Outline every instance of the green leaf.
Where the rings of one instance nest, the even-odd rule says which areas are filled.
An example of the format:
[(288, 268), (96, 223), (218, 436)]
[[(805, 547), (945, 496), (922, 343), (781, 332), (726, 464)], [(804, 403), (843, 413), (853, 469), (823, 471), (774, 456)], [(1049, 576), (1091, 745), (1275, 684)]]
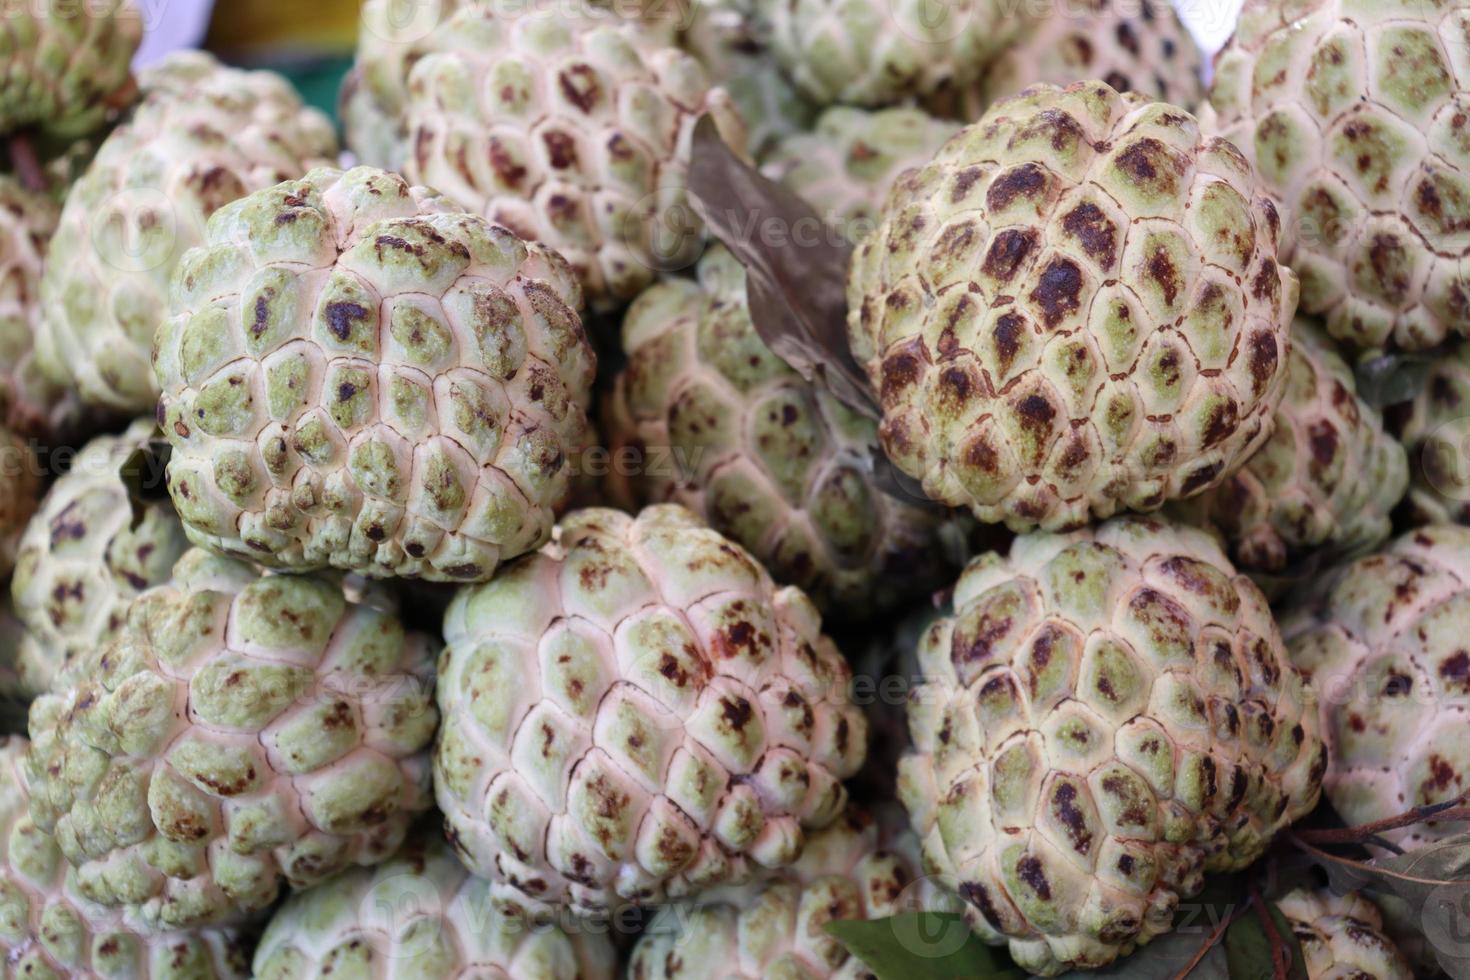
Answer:
[[(1230, 980), (1271, 980), (1275, 975), (1275, 966), (1272, 954), (1272, 944), (1258, 914), (1252, 909), (1235, 920), (1227, 931), (1224, 944)], [(1286, 919), (1273, 903), (1267, 902), (1266, 907), (1281, 941), (1285, 943), (1290, 951), (1292, 959), (1288, 975), (1289, 980), (1308, 980), (1300, 944)]]
[(1426, 383), (1430, 371), (1443, 354), (1431, 351), (1415, 353), (1396, 352), (1365, 358), (1356, 365), (1355, 378), (1358, 394), (1372, 406), (1379, 409), (1413, 400)]
[(969, 927), (962, 915), (955, 913), (913, 912), (882, 919), (832, 921), (825, 926), (827, 932), (838, 940), (880, 980), (910, 980), (916, 976), (938, 980), (1025, 980), (1027, 973), (1014, 965), (1004, 950), (986, 945)]

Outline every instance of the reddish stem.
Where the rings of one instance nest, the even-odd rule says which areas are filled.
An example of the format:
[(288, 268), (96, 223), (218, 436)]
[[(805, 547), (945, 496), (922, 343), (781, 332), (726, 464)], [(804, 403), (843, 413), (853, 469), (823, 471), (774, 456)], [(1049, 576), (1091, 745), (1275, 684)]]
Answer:
[(1447, 822), (1470, 821), (1470, 808), (1459, 805), (1470, 799), (1470, 790), (1453, 799), (1432, 805), (1417, 807), (1394, 816), (1369, 823), (1345, 828), (1322, 828), (1298, 831), (1295, 835), (1298, 839), (1316, 844), (1344, 844), (1363, 843), (1378, 834), (1433, 820)]
[(16, 173), (23, 186), (28, 190), (37, 193), (43, 193), (49, 188), (44, 171), (40, 164), (28, 134), (21, 132), (14, 132), (9, 138), (9, 154)]

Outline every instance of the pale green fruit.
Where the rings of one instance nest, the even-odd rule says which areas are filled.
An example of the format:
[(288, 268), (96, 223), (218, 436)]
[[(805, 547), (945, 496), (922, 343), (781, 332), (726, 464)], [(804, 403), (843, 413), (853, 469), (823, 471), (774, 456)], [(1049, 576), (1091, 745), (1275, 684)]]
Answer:
[(1264, 444), (1285, 385), (1297, 279), (1276, 258), (1277, 216), (1238, 149), (1202, 134), (1193, 117), (1175, 107), (1089, 81), (1063, 89), (1040, 85), (1001, 103), (945, 144), (933, 161), (900, 180), (889, 195), (876, 230), (854, 256), (848, 286), (850, 340), (881, 401), (883, 450), (937, 502), (969, 508), (983, 522), (1004, 522), (1014, 530), (1075, 528), (1123, 510), (1153, 510), (1216, 485)]
[(109, 113), (125, 108), (129, 102), (130, 62), (143, 37), (143, 16), (134, 0), (28, 0), (7, 5), (0, 37), (0, 131), (9, 133), (34, 127), (64, 138), (78, 138), (101, 125)]
[[(1323, 785), (1326, 797), (1348, 826), (1394, 817), (1410, 808), (1457, 799), (1470, 775), (1470, 745), (1464, 736), (1466, 691), (1470, 681), (1470, 652), (1466, 648), (1466, 618), (1470, 613), (1470, 529), (1457, 525), (1433, 525), (1402, 535), (1380, 552), (1342, 566), (1323, 576), (1319, 588), (1294, 597), (1283, 611), (1282, 624), (1293, 662), (1310, 678), (1330, 759)], [(1440, 822), (1384, 831), (1381, 838), (1409, 849), (1457, 832), (1455, 824)]]
[(317, 576), (263, 575), (252, 566), (195, 549), (181, 557), (170, 581), (135, 598), (117, 632), (74, 669), (75, 687), (40, 697), (30, 708), (32, 815), (76, 869), (78, 890), (101, 905), (124, 907), (154, 928), (190, 928), (265, 911), (284, 885), (305, 888), (355, 864), (373, 864), (393, 855), (416, 817), (430, 807), (430, 747), (437, 720), (432, 694), (435, 641), (404, 629), (390, 595), (356, 580)]
[(1412, 980), (1414, 974), (1403, 954), (1386, 934), (1381, 910), (1362, 892), (1337, 895), (1325, 888), (1313, 890), (1298, 888), (1277, 900), (1275, 904), (1287, 920), (1301, 948), (1307, 980)]
[(25, 762), (27, 743), (22, 737), (0, 739), (0, 954), (4, 954), (0, 974), (6, 980), (242, 980), (248, 977), (248, 940), (236, 930), (220, 928), (191, 931), (156, 930), (128, 911), (100, 906), (82, 895), (75, 870), (69, 867), (54, 839), (38, 827), (29, 814), (29, 788)]
[(727, 93), (711, 86), (697, 59), (674, 46), (667, 24), (645, 25), (595, 13), (535, 10), (514, 17), (471, 6), (453, 17), (416, 47), (406, 113), (411, 152), (404, 171), (410, 180), (436, 188), (469, 209), (561, 252), (576, 270), (590, 306), (607, 307), (629, 300), (654, 280), (658, 268), (681, 268), (696, 258), (703, 241), (700, 224), (688, 206), (686, 187), (693, 127), (707, 112), (737, 153), (744, 149), (744, 126)]
[(747, 147), (755, 158), (762, 161), (778, 142), (809, 129), (816, 116), (816, 107), (800, 94), (780, 69), (770, 52), (770, 26), (756, 11), (756, 0), (712, 0), (691, 5), (689, 12), (690, 21), (680, 35), (680, 45), (699, 59), (712, 83), (724, 87), (743, 119), (747, 130)]
[(905, 174), (926, 165), (950, 137), (961, 129), (957, 124), (935, 118), (917, 108), (898, 108), (870, 111), (849, 107), (833, 107), (824, 112), (811, 132), (784, 138), (770, 155), (765, 170), (813, 206), (818, 213), (848, 241), (857, 244), (877, 227), (879, 214), (892, 186)]
[(470, 875), (434, 828), (416, 830), (394, 858), (373, 868), (352, 869), (288, 900), (275, 914), (261, 939), (254, 958), (255, 980), (450, 980), (471, 976), (488, 980), (612, 980), (617, 974), (617, 953), (608, 934), (608, 923), (531, 924), (519, 919), (515, 910), (498, 906), (490, 882)]
[(161, 456), (149, 450), (149, 441), (162, 439), (152, 418), (135, 421), (123, 435), (94, 438), (76, 456), (69, 471), (51, 486), (23, 536), (11, 589), (16, 607), (28, 630), (19, 647), (17, 665), (23, 690), (33, 697), (57, 684), (67, 688), (73, 683), (72, 666), (106, 643), (125, 620), (127, 607), (142, 591), (168, 581), (174, 564), (188, 547), (183, 529), (167, 498)]
[(909, 723), (915, 749), (900, 762), (899, 794), (921, 836), (926, 864), (963, 898), (971, 927), (987, 942), (1006, 944), (1023, 969), (1045, 975), (1103, 966), (1170, 929), (1178, 904), (1201, 889), (1206, 872), (1239, 870), (1260, 858), (1276, 833), (1316, 806), (1327, 761), (1316, 712), (1302, 679), (1292, 667), (1265, 598), (1204, 531), (1150, 517), (1123, 517), (1068, 535), (1037, 533), (1017, 537), (1007, 556), (992, 552), (973, 561), (954, 587), (954, 615), (929, 627), (918, 649), (924, 683), (910, 696)]
[(755, 882), (706, 890), (690, 901), (668, 907), (652, 920), (635, 946), (628, 973), (639, 980), (764, 980), (775, 977), (805, 980), (868, 980), (872, 975), (864, 963), (824, 929), (828, 922), (882, 919), (919, 910), (954, 911), (958, 901), (945, 897), (919, 875), (916, 843), (908, 833), (897, 834), (865, 814), (851, 810), (835, 824), (812, 835), (800, 859), (789, 867)]
[(871, 616), (940, 585), (948, 569), (940, 533), (947, 527), (943, 511), (888, 495), (872, 471), (878, 427), (805, 379), (763, 345), (746, 304), (745, 273), (733, 254), (716, 246), (701, 259), (697, 281), (671, 277), (649, 289), (630, 307), (622, 327), (628, 365), (618, 377), (603, 414), (612, 452), (614, 481), (630, 504), (681, 503), (750, 550), (779, 581), (802, 587), (821, 608), (846, 618)]
[(1299, 317), (1292, 329), (1293, 347), (1288, 359), (1286, 392), (1276, 414), (1272, 436), (1243, 466), (1211, 490), (1174, 506), (1175, 515), (1192, 523), (1212, 524), (1223, 533), (1234, 562), (1245, 572), (1278, 573), (1316, 553), (1343, 559), (1370, 551), (1387, 540), (1392, 531), (1391, 512), (1407, 490), (1408, 472), (1404, 448), (1384, 430), (1381, 413), (1358, 396), (1352, 371), (1314, 322)]
[(1424, 382), (1399, 421), (1398, 435), (1406, 450), (1412, 477), (1408, 495), (1409, 509), (1416, 524), (1451, 523), (1470, 524), (1470, 416), (1470, 340), (1462, 340), (1433, 355)]
[(472, 872), (493, 881), (498, 895), (533, 912), (600, 913), (626, 902), (649, 904), (789, 864), (799, 857), (807, 832), (836, 820), (848, 799), (842, 781), (859, 770), (866, 750), (865, 720), (846, 694), (851, 670), (822, 628), (815, 606), (795, 587), (778, 588), (749, 554), (680, 507), (661, 504), (634, 517), (603, 508), (575, 511), (564, 520), (553, 543), (509, 566), (489, 583), (462, 588), (445, 617), (446, 650), (439, 663), (438, 701), (444, 721), (435, 752), (435, 793), (457, 850)]
[(109, 134), (84, 174), (69, 191), (51, 249), (41, 284), (42, 319), (35, 352), (42, 371), (54, 382), (75, 388), (85, 403), (128, 415), (152, 414), (159, 393), (149, 364), (156, 331), (167, 317), (170, 278), (184, 252), (203, 241), (206, 221), (218, 208), (250, 192), (299, 175), (336, 155), (335, 135), (325, 115), (306, 107), (285, 79), (271, 72), (248, 72), (223, 66), (203, 52), (180, 52), (141, 74), (142, 99), (128, 120)]
[(1456, 334), (1470, 334), (1470, 220), (1470, 3), (1465, 0), (1247, 0), (1233, 39), (1219, 55), (1204, 121), (1209, 130), (1231, 140), (1251, 159), (1282, 216), (1284, 256), (1301, 277), (1301, 310), (1323, 316), (1333, 337), (1361, 348), (1427, 349)]
[(163, 392), (158, 415), (173, 449), (168, 471), (170, 493), (192, 541), (272, 567), (298, 571), (334, 567), (373, 576), (455, 581), (487, 580), (501, 561), (538, 548), (550, 536), (555, 509), (569, 493), (577, 457), (590, 441), (585, 412), (596, 361), (579, 319), (580, 292), (563, 258), (390, 173), (363, 167), (345, 172), (323, 169), (250, 195), (215, 213), (206, 243), (183, 257), (175, 282), (171, 315), (159, 330), (155, 366)]

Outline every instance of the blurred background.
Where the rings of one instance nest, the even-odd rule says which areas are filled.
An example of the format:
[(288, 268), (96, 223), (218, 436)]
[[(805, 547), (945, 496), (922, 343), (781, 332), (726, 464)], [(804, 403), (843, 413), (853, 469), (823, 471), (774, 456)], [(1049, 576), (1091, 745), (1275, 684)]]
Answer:
[[(336, 117), (336, 94), (341, 78), (350, 66), (362, 0), (314, 0), (306, 4), (292, 0), (136, 0), (144, 12), (147, 35), (135, 62), (141, 67), (154, 62), (173, 49), (195, 47), (207, 48), (229, 63), (247, 67), (270, 67), (289, 76), (309, 102)], [(1241, 0), (1176, 0), (1179, 13), (1206, 53), (1212, 54), (1221, 47), (1232, 29)], [(398, 0), (406, 6), (434, 3), (438, 0)], [(1118, 0), (1121, 5), (1140, 0)]]

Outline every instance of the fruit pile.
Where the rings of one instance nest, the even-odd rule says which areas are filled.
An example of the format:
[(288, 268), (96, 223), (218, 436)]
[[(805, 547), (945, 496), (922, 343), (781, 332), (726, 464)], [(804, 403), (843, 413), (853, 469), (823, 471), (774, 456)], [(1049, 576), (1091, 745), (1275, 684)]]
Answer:
[(44, 1), (8, 13), (0, 61), (0, 917), (4, 977), (674, 980), (1049, 976), (1107, 968), (1119, 975), (1309, 978), (1470, 977), (1453, 896), (1470, 886), (1470, 309), (1470, 0), (1249, 0), (1213, 69), (1162, 0), (1013, 4), (984, 0), (703, 0), (687, 7), (574, 0), (555, 9), (440, 0), (404, 19), (393, 0), (366, 0), (358, 58), (341, 91), (345, 144), (284, 78), (187, 51), (132, 74), (144, 19), (136, 0)]

